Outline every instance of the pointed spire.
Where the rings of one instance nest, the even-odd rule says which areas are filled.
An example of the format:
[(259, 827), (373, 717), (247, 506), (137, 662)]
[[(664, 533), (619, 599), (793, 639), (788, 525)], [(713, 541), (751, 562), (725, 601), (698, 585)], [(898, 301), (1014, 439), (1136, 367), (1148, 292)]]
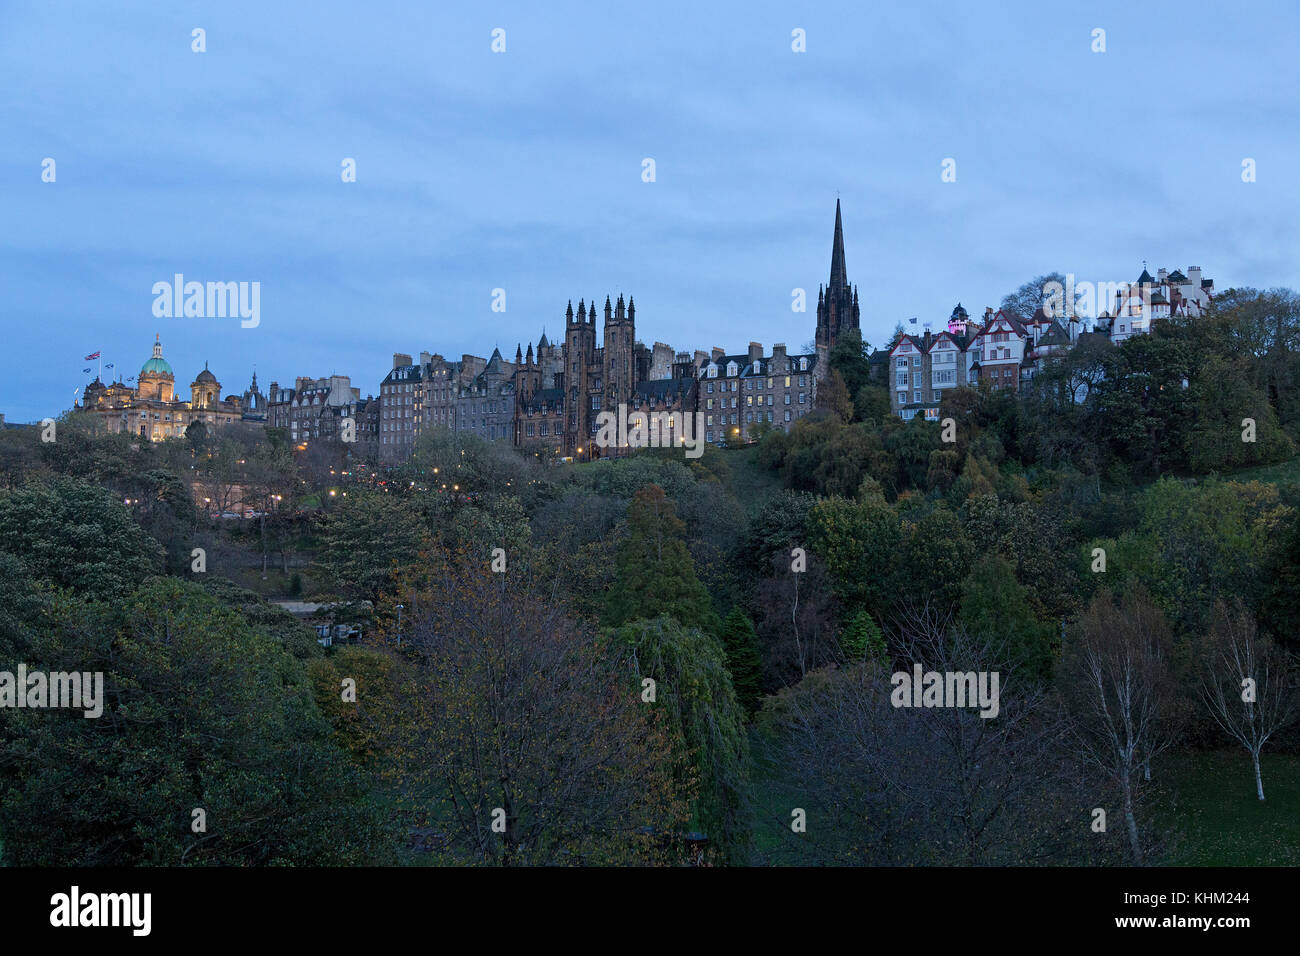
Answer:
[(566, 319), (569, 323), (572, 321), (574, 314), (572, 303), (570, 298), (566, 311)]
[(633, 296), (629, 295), (628, 301), (627, 316), (629, 321), (633, 321), (635, 309)]
[[(518, 342), (517, 344), (516, 357), (516, 365), (522, 364), (523, 354), (522, 350)], [(531, 357), (531, 343), (530, 345), (529, 353)]]
[(837, 198), (829, 290), (835, 290), (847, 284), (841, 210), (839, 198)]

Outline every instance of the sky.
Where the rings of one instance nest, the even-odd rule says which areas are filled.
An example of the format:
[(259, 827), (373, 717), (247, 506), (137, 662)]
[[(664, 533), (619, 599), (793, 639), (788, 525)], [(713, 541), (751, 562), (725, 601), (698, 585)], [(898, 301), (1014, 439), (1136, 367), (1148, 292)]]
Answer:
[[(1300, 7), (1293, 3), (643, 3), (252, 2), (0, 0), (0, 411), (13, 423), (59, 414), (90, 380), (84, 355), (97, 351), (124, 376), (137, 374), (158, 334), (183, 398), (206, 361), (230, 394), (303, 376), (350, 375), (363, 394), (375, 393), (396, 352), (514, 356), (516, 344), (562, 336), (566, 303), (634, 295), (638, 339), (690, 350), (785, 342), (794, 351), (813, 339), (817, 285), (828, 280), (835, 202), (842, 201), (848, 276), (859, 288), (864, 338), (879, 346), (911, 316), (940, 328), (959, 300), (974, 317), (1025, 281), (1054, 269), (1088, 281), (1132, 281), (1142, 269), (1201, 267), (1217, 286), (1300, 287), (1299, 89)], [(179, 273), (189, 281), (260, 282), (260, 324), (245, 329), (237, 317), (155, 317), (153, 286)], [(807, 312), (791, 310), (795, 288), (808, 291)], [(194, 29), (205, 30), (206, 53), (192, 51)], [(355, 160), (356, 182), (343, 182), (344, 160)], [(1245, 159), (1254, 160), (1255, 182), (1242, 182)], [(493, 30), (504, 30), (504, 52), (493, 52)]]

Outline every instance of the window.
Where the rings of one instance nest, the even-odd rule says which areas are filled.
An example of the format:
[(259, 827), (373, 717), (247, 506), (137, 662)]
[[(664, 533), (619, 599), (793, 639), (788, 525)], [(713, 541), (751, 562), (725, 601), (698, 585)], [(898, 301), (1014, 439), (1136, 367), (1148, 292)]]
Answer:
[(918, 390), (914, 392), (914, 402), (919, 404), (922, 400), (922, 392)]
[(898, 357), (896, 363), (897, 368), (902, 369), (906, 369), (908, 364), (906, 357)]
[(807, 370), (807, 357), (800, 357), (800, 370)]
[(938, 391), (934, 391), (932, 400), (936, 402), (941, 401), (941, 393)]

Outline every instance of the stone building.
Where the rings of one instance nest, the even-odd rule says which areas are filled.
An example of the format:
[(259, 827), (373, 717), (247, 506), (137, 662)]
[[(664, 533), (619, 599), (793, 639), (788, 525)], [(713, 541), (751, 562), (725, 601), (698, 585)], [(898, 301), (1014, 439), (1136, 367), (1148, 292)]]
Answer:
[(704, 414), (705, 441), (716, 443), (752, 440), (761, 425), (788, 431), (792, 424), (815, 407), (818, 359), (817, 353), (788, 356), (785, 344), (774, 345), (771, 356), (764, 356), (762, 344), (752, 341), (746, 353), (728, 354), (715, 346), (711, 354), (700, 359), (696, 369), (696, 410)]
[[(202, 422), (208, 429), (241, 421), (244, 417), (243, 398), (234, 394), (221, 398), (221, 384), (206, 366), (190, 385), (190, 401), (182, 401), (176, 393), (174, 371), (163, 355), (160, 341), (156, 335), (151, 356), (143, 365), (133, 387), (121, 381), (105, 385), (97, 378), (87, 386), (76, 410), (99, 422), (109, 433), (125, 432), (154, 441), (183, 436), (191, 423)], [(251, 391), (256, 392), (255, 379)]]

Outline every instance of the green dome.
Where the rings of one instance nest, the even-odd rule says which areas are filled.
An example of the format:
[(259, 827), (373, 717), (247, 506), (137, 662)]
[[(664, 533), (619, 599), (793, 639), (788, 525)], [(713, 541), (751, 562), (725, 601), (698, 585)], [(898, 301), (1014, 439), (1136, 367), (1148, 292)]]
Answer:
[(170, 377), (174, 377), (172, 369), (166, 360), (159, 357), (153, 357), (146, 362), (142, 368), (140, 374), (143, 375), (152, 373), (163, 374)]

